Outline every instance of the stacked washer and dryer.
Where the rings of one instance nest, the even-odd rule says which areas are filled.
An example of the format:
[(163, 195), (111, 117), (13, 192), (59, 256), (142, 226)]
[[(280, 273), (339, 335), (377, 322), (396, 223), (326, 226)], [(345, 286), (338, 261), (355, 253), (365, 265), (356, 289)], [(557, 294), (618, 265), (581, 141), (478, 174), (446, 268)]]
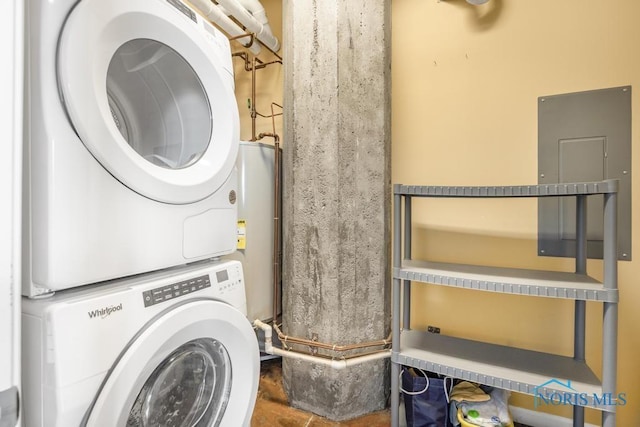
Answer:
[(23, 420), (25, 426), (247, 426), (254, 406), (259, 374), (258, 342), (246, 315), (246, 302), (242, 267), (238, 261), (216, 261), (217, 257), (233, 252), (236, 246), (237, 174), (234, 166), (238, 150), (239, 127), (229, 40), (180, 0), (26, 0), (25, 151), (23, 311)]

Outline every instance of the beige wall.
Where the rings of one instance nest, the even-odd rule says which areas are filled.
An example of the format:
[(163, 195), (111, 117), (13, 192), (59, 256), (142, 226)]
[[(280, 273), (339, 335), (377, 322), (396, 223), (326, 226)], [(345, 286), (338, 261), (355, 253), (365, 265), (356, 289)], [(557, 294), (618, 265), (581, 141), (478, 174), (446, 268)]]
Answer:
[[(461, 0), (397, 0), (393, 2), (392, 75), (393, 99), (393, 183), (457, 185), (509, 185), (537, 183), (537, 96), (633, 84), (633, 111), (640, 111), (639, 3), (635, 0), (527, 0), (493, 0), (481, 7), (474, 7)], [(503, 266), (572, 270), (572, 260), (536, 257), (537, 211), (535, 200), (430, 200), (415, 204), (414, 254), (416, 258)], [(416, 284), (413, 301), (413, 327), (440, 326), (442, 333), (567, 355), (572, 355), (573, 302), (473, 292)], [(620, 312), (618, 391), (627, 393), (628, 405), (619, 410), (618, 426), (637, 425), (637, 414), (640, 410), (640, 312), (634, 304), (640, 299), (640, 254), (634, 243), (634, 262), (619, 262)], [(588, 304), (587, 357), (596, 374), (600, 374), (601, 304)], [(602, 262), (589, 260), (588, 273), (601, 279)], [(638, 213), (640, 182), (633, 177), (633, 211)], [(518, 406), (532, 407), (531, 396), (514, 396), (511, 401)], [(634, 144), (640, 131), (640, 115), (633, 118)], [(599, 412), (588, 410), (587, 421), (599, 424)], [(640, 223), (633, 221), (633, 243), (638, 242)], [(639, 150), (633, 150), (633, 164), (637, 169)], [(571, 416), (563, 407), (560, 415)]]

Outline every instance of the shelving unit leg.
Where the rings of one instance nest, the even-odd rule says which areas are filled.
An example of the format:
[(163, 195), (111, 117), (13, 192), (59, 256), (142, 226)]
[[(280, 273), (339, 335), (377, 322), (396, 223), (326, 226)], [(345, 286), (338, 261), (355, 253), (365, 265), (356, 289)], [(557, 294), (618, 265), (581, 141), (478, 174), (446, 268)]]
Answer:
[(392, 427), (399, 427), (399, 408), (400, 402), (399, 385), (400, 369), (400, 365), (392, 362), (391, 365), (391, 423)]
[[(412, 213), (411, 204), (412, 198), (408, 196), (405, 196), (404, 225), (404, 260), (411, 260), (412, 230)], [(403, 322), (402, 327), (407, 330), (410, 330), (411, 308), (411, 280), (404, 280), (403, 293)]]
[[(391, 423), (393, 427), (399, 427), (399, 419), (400, 389), (399, 385), (400, 369), (400, 365), (391, 361)], [(392, 330), (393, 328), (392, 341), (392, 354), (398, 354), (400, 350), (400, 304), (396, 303), (393, 306)], [(397, 279), (393, 279), (393, 297), (395, 301), (399, 300), (401, 292), (400, 291), (401, 280)]]
[[(617, 303), (604, 303), (603, 316), (603, 351), (602, 388), (604, 396), (612, 396), (612, 402), (617, 402), (616, 384), (617, 358), (617, 330), (618, 308)], [(616, 423), (615, 412), (615, 406), (612, 412), (602, 411), (602, 427), (615, 427)]]
[[(580, 195), (576, 197), (576, 246), (575, 269), (577, 274), (587, 274), (587, 195)], [(574, 338), (574, 359), (580, 361), (585, 361), (586, 337), (586, 301), (576, 300), (575, 305)], [(584, 427), (584, 407), (575, 405), (573, 408), (573, 427)]]
[[(393, 282), (392, 297), (393, 301), (392, 320), (392, 356), (398, 354), (400, 350), (400, 316), (401, 280), (393, 278)], [(394, 201), (393, 260), (393, 265), (394, 269), (401, 266), (401, 195), (394, 194)], [(399, 387), (400, 365), (391, 361), (391, 421), (392, 427), (399, 427)]]
[[(605, 302), (603, 308), (602, 389), (604, 396), (609, 394), (617, 400), (616, 388), (617, 368), (618, 322), (618, 302)], [(604, 245), (603, 250), (604, 272), (604, 288), (616, 289), (618, 276), (617, 267), (617, 192), (604, 195)], [(602, 411), (602, 427), (615, 427), (616, 422), (615, 411), (615, 405), (609, 411)]]
[(616, 425), (616, 414), (614, 413), (603, 411), (602, 416), (602, 427), (615, 427)]

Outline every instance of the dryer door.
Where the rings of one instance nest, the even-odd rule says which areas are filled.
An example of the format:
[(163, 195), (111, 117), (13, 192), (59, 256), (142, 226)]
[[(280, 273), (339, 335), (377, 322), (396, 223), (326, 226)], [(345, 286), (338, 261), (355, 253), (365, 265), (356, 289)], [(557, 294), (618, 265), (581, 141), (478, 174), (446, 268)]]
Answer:
[(244, 315), (229, 305), (213, 300), (194, 300), (171, 308), (154, 319), (130, 342), (104, 380), (99, 391), (83, 421), (83, 426), (180, 426), (191, 427), (248, 425), (255, 404), (260, 366), (258, 345), (255, 333)]
[(212, 194), (225, 182), (234, 166), (238, 148), (239, 126), (232, 76), (222, 65), (221, 55), (229, 56), (228, 41), (179, 0), (81, 0), (72, 11), (63, 29), (58, 51), (58, 78), (65, 107), (76, 132), (86, 147), (108, 172), (129, 188), (148, 198), (167, 203), (180, 204), (195, 202)]

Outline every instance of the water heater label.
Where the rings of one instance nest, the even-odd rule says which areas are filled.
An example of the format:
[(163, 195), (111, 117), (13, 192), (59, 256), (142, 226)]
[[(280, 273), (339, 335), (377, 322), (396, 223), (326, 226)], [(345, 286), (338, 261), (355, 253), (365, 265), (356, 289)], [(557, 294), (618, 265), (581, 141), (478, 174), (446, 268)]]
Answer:
[(237, 223), (237, 250), (246, 249), (246, 220), (238, 220)]

